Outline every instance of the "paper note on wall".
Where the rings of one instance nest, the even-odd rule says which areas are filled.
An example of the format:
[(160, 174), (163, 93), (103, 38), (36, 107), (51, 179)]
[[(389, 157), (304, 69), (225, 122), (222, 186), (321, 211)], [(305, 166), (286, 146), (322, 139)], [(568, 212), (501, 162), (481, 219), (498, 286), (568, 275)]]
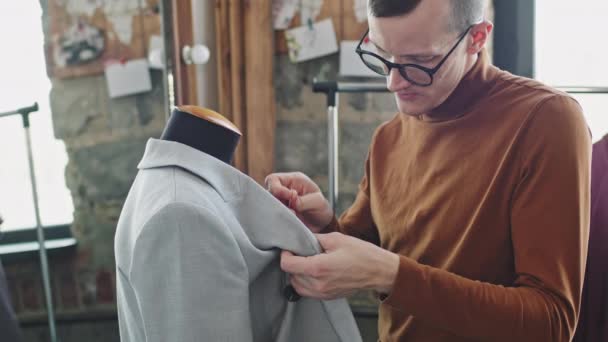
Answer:
[(158, 35), (152, 35), (149, 40), (148, 55), (148, 61), (150, 69), (164, 69), (164, 45), (163, 41), (162, 36)]
[(340, 46), (340, 57), (339, 74), (342, 76), (373, 77), (384, 77), (370, 70), (363, 62), (359, 56), (355, 51), (359, 41), (341, 41)]
[(272, 6), (273, 22), (273, 28), (276, 30), (283, 30), (288, 28), (300, 5), (300, 0), (273, 0)]
[[(302, 23), (307, 23), (310, 21), (314, 22), (320, 13), (321, 9), (323, 5), (323, 0), (300, 0), (300, 17)], [(329, 0), (332, 1), (338, 1), (336, 0)]]
[(305, 25), (286, 31), (285, 34), (288, 47), (290, 60), (293, 62), (300, 62), (320, 57), (334, 53), (338, 51), (338, 47), (333, 23), (331, 19), (326, 19), (311, 25)]
[(152, 88), (150, 74), (147, 61), (146, 59), (135, 59), (124, 63), (117, 61), (109, 62), (105, 68), (105, 74), (107, 82), (109, 95), (113, 98), (135, 94), (150, 91)]
[(358, 23), (362, 23), (366, 21), (367, 19), (367, 0), (354, 0), (353, 3), (353, 8), (355, 15), (355, 17)]

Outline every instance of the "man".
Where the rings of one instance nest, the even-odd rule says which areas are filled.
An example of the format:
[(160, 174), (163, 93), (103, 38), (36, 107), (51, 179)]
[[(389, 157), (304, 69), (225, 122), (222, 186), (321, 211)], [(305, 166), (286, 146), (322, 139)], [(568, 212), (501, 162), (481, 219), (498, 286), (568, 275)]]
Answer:
[(388, 89), (394, 92), (400, 114), (377, 129), (371, 143), (360, 190), (352, 206), (337, 221), (318, 187), (302, 173), (272, 174), (266, 180), (271, 193), (290, 207), (317, 236), (326, 253), (304, 259), (284, 250), (281, 264), (299, 295), (317, 298), (344, 297), (358, 289), (373, 289), (380, 295), (379, 330), (381, 341), (569, 341), (574, 333), (579, 309), (588, 237), (591, 138), (578, 104), (567, 95), (534, 81), (512, 75), (491, 66), (484, 48), (493, 25), (483, 18), (485, 3), (481, 0), (368, 0), (369, 33), (357, 50), (368, 67), (387, 76)]

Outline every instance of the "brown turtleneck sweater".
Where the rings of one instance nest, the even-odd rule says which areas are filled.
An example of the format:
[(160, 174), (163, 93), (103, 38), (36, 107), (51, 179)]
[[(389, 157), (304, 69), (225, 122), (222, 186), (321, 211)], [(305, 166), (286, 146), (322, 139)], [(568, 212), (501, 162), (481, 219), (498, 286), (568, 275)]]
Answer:
[(482, 52), (476, 64), (446, 101), (429, 115), (437, 119), (431, 122), (401, 114), (378, 128), (371, 143), (364, 176), (355, 203), (328, 228), (373, 242), (388, 250), (400, 255), (400, 264), (392, 292), (380, 305), (379, 332), (382, 342), (395, 341), (569, 341), (574, 332), (579, 308), (587, 248), (590, 205), (590, 135), (579, 105), (569, 96), (532, 80), (515, 76), (490, 66), (486, 53)]

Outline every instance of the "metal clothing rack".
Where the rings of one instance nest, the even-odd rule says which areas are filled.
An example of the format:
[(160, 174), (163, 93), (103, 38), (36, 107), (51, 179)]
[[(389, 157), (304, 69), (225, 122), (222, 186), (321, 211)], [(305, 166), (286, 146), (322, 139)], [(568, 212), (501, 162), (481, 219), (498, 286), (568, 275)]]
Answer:
[(324, 93), (327, 98), (327, 121), (328, 143), (328, 180), (329, 184), (328, 189), (328, 199), (331, 207), (335, 213), (339, 195), (338, 176), (339, 165), (338, 160), (338, 145), (339, 141), (338, 120), (338, 107), (339, 93), (389, 92), (385, 83), (375, 82), (352, 82), (330, 81), (318, 81), (314, 78), (312, 88), (314, 93)]
[(575, 87), (557, 86), (556, 89), (572, 94), (607, 94), (608, 92), (608, 87)]
[(35, 103), (31, 106), (22, 108), (12, 111), (0, 113), (0, 118), (16, 115), (21, 115), (23, 125), (25, 132), (29, 167), (36, 222), (37, 238), (39, 246), (39, 251), (44, 291), (45, 296), (48, 320), (51, 342), (57, 342), (56, 328), (50, 283), (50, 275), (46, 250), (44, 233), (41, 222), (40, 215), (37, 185), (35, 177), (31, 138), (29, 114), (39, 111), (38, 103)]
[[(339, 195), (338, 178), (339, 163), (338, 162), (338, 144), (339, 140), (338, 123), (338, 107), (339, 93), (358, 93), (375, 92), (380, 93), (389, 92), (385, 83), (377, 82), (360, 82), (338, 81), (319, 81), (314, 78), (312, 88), (314, 93), (324, 93), (327, 98), (327, 121), (328, 143), (328, 198), (330, 205), (335, 212)], [(604, 94), (608, 93), (608, 87), (570, 87), (558, 86), (555, 88), (571, 94)]]

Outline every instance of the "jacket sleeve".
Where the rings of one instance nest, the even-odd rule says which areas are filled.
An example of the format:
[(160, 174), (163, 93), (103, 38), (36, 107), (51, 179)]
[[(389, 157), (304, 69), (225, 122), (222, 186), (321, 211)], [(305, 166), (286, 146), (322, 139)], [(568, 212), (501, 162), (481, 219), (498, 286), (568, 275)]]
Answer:
[(383, 303), (392, 309), (402, 311), (455, 334), (477, 340), (500, 341), (570, 341), (576, 325), (586, 261), (590, 210), (590, 160), (591, 148), (590, 135), (579, 106), (571, 99), (564, 96), (554, 96), (543, 103), (523, 128), (518, 148), (520, 167), (514, 169), (520, 180), (511, 197), (511, 233), (516, 277), (511, 285), (505, 287), (471, 280), (440, 269), (429, 267), (402, 256), (393, 290)]
[(183, 341), (252, 341), (248, 291), (248, 271), (238, 246), (229, 229), (208, 209), (184, 203), (172, 203), (163, 208), (147, 222), (135, 243), (130, 275), (143, 318), (146, 342)]

